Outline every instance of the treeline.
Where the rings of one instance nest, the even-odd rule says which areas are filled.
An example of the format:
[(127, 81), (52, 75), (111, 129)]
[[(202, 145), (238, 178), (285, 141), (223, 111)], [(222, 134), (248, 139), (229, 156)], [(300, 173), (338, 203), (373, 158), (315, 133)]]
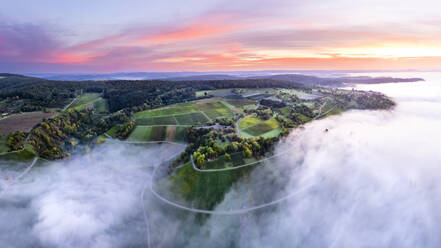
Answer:
[[(196, 164), (199, 168), (203, 168), (207, 161), (215, 159), (221, 156), (225, 156), (227, 159), (232, 153), (242, 152), (244, 157), (248, 158), (253, 157), (259, 158), (269, 152), (277, 138), (266, 139), (262, 137), (245, 139), (240, 137), (234, 133), (234, 130), (218, 130), (192, 127), (187, 130), (187, 140), (189, 144), (178, 160), (173, 164), (177, 165), (185, 162), (189, 160), (191, 154)], [(219, 144), (218, 139), (224, 142), (228, 139), (231, 143), (224, 147)]]
[[(114, 112), (122, 109), (135, 107), (145, 104), (152, 108), (196, 99), (195, 92), (201, 90), (208, 90), (230, 88), (305, 88), (305, 86), (296, 83), (269, 79), (220, 80), (202, 81), (198, 80), (190, 81), (141, 80), (84, 81), (80, 82), (57, 81), (9, 74), (5, 74), (0, 80), (0, 101), (6, 100), (7, 104), (3, 108), (3, 112), (9, 111), (13, 112), (41, 110), (43, 108), (61, 108), (67, 104), (70, 100), (82, 92), (100, 92), (108, 100), (110, 111)], [(19, 101), (22, 103), (14, 108), (8, 108), (13, 103)]]
[(10, 133), (7, 139), (6, 146), (8, 147), (8, 151), (15, 151), (20, 150), (24, 148), (25, 142), (27, 135), (27, 133), (18, 131), (13, 131), (15, 132)]
[(116, 137), (120, 139), (126, 139), (130, 134), (132, 132), (136, 125), (135, 121), (129, 121), (119, 125), (117, 127), (116, 133)]
[(69, 155), (69, 151), (75, 147), (79, 143), (88, 143), (109, 129), (116, 124), (129, 121), (129, 115), (125, 112), (118, 112), (106, 118), (97, 121), (93, 116), (92, 111), (88, 110), (81, 110), (81, 111), (70, 109), (65, 114), (52, 118), (44, 120), (36, 127), (32, 131), (28, 142), (32, 145), (34, 150), (41, 157), (49, 159), (58, 159)]

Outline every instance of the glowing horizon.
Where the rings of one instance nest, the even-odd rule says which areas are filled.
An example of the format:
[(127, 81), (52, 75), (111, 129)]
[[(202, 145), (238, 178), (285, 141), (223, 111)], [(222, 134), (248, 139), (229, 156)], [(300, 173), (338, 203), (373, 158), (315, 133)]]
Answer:
[[(339, 0), (331, 3), (315, 0), (306, 2), (285, 0), (267, 1), (242, 1), (238, 3), (227, 0), (191, 1), (186, 3), (175, 1), (164, 3), (155, 0), (148, 3), (138, 0), (129, 1), (125, 4), (112, 0), (103, 5), (96, 3), (68, 4), (53, 0), (45, 0), (29, 4), (23, 0), (15, 1), (6, 2), (0, 13), (0, 71), (21, 72), (104, 72), (127, 71), (201, 71), (246, 70), (374, 70), (441, 69), (441, 18), (437, 12), (441, 6), (439, 2), (425, 0), (417, 3), (405, 3), (395, 0), (384, 2), (377, 0), (353, 3), (348, 0)], [(87, 11), (76, 6), (88, 6)]]

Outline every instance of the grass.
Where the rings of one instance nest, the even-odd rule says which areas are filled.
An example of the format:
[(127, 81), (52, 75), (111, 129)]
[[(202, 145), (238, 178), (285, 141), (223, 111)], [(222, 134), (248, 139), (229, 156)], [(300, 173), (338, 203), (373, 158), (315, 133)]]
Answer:
[(202, 209), (213, 209), (217, 204), (223, 200), (224, 196), (230, 189), (233, 184), (252, 169), (252, 167), (247, 167), (234, 170), (212, 173), (202, 173), (194, 170), (190, 162), (181, 167), (171, 176), (172, 188), (172, 192), (185, 199), (186, 201), (191, 202), (194, 207)]
[(196, 113), (192, 113), (184, 115), (178, 115), (174, 116), (176, 119), (178, 124), (181, 125), (193, 125), (204, 124), (209, 121), (202, 113), (198, 112)]
[(96, 113), (107, 113), (109, 112), (109, 108), (108, 103), (106, 99), (101, 98), (95, 102), (93, 106)]
[(291, 113), (291, 107), (289, 106), (285, 106), (287, 107), (279, 108), (278, 110), (282, 115), (289, 116)]
[(129, 136), (127, 140), (130, 141), (149, 141), (151, 136), (152, 127), (150, 126), (136, 126), (135, 128)]
[(239, 128), (243, 130), (256, 125), (262, 122), (262, 120), (254, 116), (247, 116), (249, 117), (242, 118), (239, 122)]
[(172, 116), (161, 116), (163, 117), (158, 117), (142, 118), (136, 119), (136, 124), (139, 125), (177, 125), (176, 119)]
[(200, 110), (204, 112), (206, 115), (212, 119), (214, 119), (218, 117), (223, 117), (232, 116), (233, 114), (230, 109), (220, 102), (205, 102), (201, 103), (198, 103), (197, 106)]
[(182, 114), (180, 115), (162, 116), (146, 118), (140, 118), (136, 119), (137, 126), (138, 125), (142, 125), (146, 126), (153, 125), (165, 125), (163, 126), (172, 125), (200, 125), (204, 124), (209, 120), (200, 112), (194, 112), (192, 113)]
[(163, 116), (167, 116), (176, 115), (195, 112), (199, 112), (200, 111), (196, 108), (196, 104), (194, 102), (190, 102), (188, 103), (182, 103), (171, 105), (167, 107), (156, 109), (143, 111), (135, 113), (134, 118), (137, 119), (154, 117)]
[(187, 130), (187, 127), (177, 126), (176, 129), (175, 137), (174, 140), (177, 141), (185, 141), (186, 134)]
[(129, 136), (127, 140), (130, 141), (164, 141), (166, 137), (167, 130), (168, 126), (136, 126), (135, 128)]
[(92, 102), (97, 100), (100, 98), (100, 94), (98, 93), (86, 93), (82, 95), (75, 100), (70, 107), (71, 108), (80, 109), (86, 107), (83, 105), (85, 105)]
[(231, 89), (220, 89), (216, 90), (211, 90), (197, 91), (196, 93), (196, 97), (200, 97), (205, 96), (205, 92), (208, 96), (209, 95), (216, 93), (220, 93), (231, 92)]
[(151, 130), (150, 139), (150, 141), (161, 141), (165, 140), (166, 132), (166, 127), (164, 126), (153, 126)]
[(2, 136), (1, 134), (0, 137), (0, 153), (6, 152), (8, 151), (8, 147), (6, 145), (7, 140), (8, 136), (6, 135)]
[(108, 135), (115, 138), (116, 136), (116, 132), (118, 127), (117, 126), (113, 126), (111, 129), (106, 132)]
[(276, 119), (272, 118), (268, 120), (264, 121), (254, 116), (250, 116), (244, 118), (240, 120), (239, 125), (240, 130), (241, 128), (241, 136), (245, 138), (259, 137), (260, 136), (267, 138), (277, 137), (281, 133), (282, 129)]

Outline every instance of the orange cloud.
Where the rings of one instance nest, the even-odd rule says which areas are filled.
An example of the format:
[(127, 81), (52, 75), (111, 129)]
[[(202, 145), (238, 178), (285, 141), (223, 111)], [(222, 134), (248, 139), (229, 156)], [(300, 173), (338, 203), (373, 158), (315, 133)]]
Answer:
[(178, 27), (169, 27), (163, 28), (152, 34), (137, 41), (135, 44), (139, 45), (143, 45), (155, 43), (165, 43), (174, 41), (187, 40), (219, 35), (232, 32), (240, 29), (242, 27), (239, 25), (230, 23), (231, 19), (231, 15), (216, 15), (212, 16), (208, 16), (202, 17), (198, 19), (192, 23), (184, 26)]

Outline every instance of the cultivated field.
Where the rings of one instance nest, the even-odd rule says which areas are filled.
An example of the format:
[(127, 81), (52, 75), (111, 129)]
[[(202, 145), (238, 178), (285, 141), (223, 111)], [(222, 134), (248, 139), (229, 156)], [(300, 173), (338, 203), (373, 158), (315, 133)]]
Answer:
[(96, 102), (103, 100), (105, 100), (100, 97), (101, 94), (95, 93), (85, 93), (77, 98), (72, 104), (69, 108), (73, 108), (77, 110), (81, 110), (86, 108), (89, 109), (94, 108)]
[(203, 125), (211, 119), (219, 117), (233, 116), (233, 112), (225, 105), (218, 101), (207, 100), (207, 101), (190, 102), (177, 104), (162, 108), (135, 113), (134, 117), (137, 125), (147, 126), (158, 125), (165, 125), (163, 126), (172, 125)]
[(156, 109), (143, 111), (135, 113), (134, 117), (136, 118), (134, 119), (146, 118), (162, 116), (169, 116), (182, 114), (195, 112), (199, 112), (200, 111), (196, 108), (196, 104), (194, 102), (191, 102), (187, 103), (183, 103), (171, 105), (170, 106)]
[(261, 136), (267, 138), (277, 137), (282, 130), (278, 122), (274, 118), (264, 121), (254, 116), (250, 116), (242, 119), (239, 122), (240, 133), (244, 138), (257, 137)]
[(231, 110), (226, 106), (220, 102), (199, 102), (197, 105), (198, 108), (206, 114), (209, 118), (214, 119), (218, 117), (223, 117), (232, 116), (233, 114)]
[(185, 134), (186, 128), (181, 126), (136, 126), (134, 130), (130, 135), (127, 140), (130, 141), (171, 141), (175, 142), (184, 141)]
[(29, 112), (20, 114), (12, 115), (6, 118), (0, 119), (0, 134), (5, 135), (11, 132), (16, 131), (24, 131), (29, 132), (31, 129), (45, 118), (49, 118), (57, 114), (55, 113), (33, 112)]

